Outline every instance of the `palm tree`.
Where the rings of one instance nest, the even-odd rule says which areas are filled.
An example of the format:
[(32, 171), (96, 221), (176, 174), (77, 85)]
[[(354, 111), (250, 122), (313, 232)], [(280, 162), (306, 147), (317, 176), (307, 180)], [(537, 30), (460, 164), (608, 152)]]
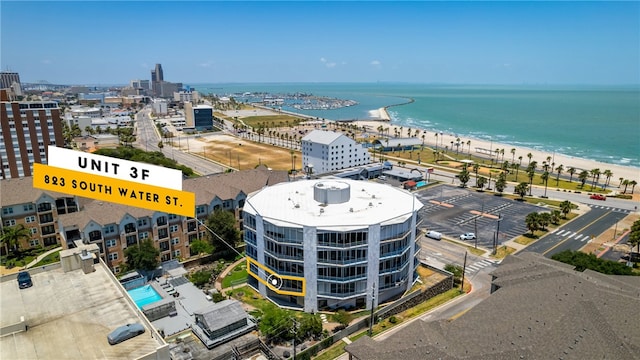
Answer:
[(20, 247), (20, 240), (27, 240), (31, 238), (31, 231), (22, 224), (15, 225), (17, 226), (4, 227), (2, 230), (2, 235), (0, 235), (0, 242), (5, 248), (5, 252), (8, 256), (9, 251), (9, 247), (15, 253)]
[(595, 168), (590, 171), (590, 173), (593, 177), (592, 185), (591, 188), (591, 192), (594, 189), (596, 182), (600, 175), (600, 171), (599, 168)]
[(529, 165), (531, 162), (531, 160), (533, 155), (532, 153), (528, 153), (527, 156), (529, 160)]
[(605, 183), (602, 188), (603, 190), (609, 185), (610, 179), (613, 175), (612, 171), (608, 169), (604, 171), (603, 174), (606, 178), (606, 179)]
[(564, 169), (562, 164), (560, 164), (555, 170), (557, 171), (556, 186), (558, 186), (559, 182), (559, 177)]
[(480, 166), (478, 163), (474, 163), (473, 168), (473, 170), (476, 176), (476, 188), (478, 185), (478, 174)]
[(629, 183), (629, 185), (633, 186), (632, 187), (631, 194), (635, 193), (634, 192), (634, 189), (637, 184), (637, 183), (635, 180), (631, 180)]
[(516, 148), (512, 148), (510, 151), (512, 155), (512, 163), (515, 162), (515, 158)]
[(626, 179), (624, 179), (621, 183), (623, 186), (624, 184), (623, 194), (626, 194), (626, 191), (629, 184), (630, 184), (630, 180)]
[(589, 172), (585, 170), (582, 170), (578, 176), (578, 177), (581, 182), (581, 189), (583, 189), (587, 179), (589, 176)]
[(522, 182), (515, 186), (515, 193), (519, 195), (520, 196), (520, 200), (523, 200), (528, 190), (529, 186), (529, 184), (525, 182)]
[(624, 179), (625, 178), (621, 177), (619, 179), (619, 184), (618, 188), (620, 188)]
[(572, 178), (573, 176), (577, 171), (577, 169), (573, 167), (569, 167), (569, 169), (567, 170), (570, 175), (570, 183), (572, 182)]
[(426, 133), (423, 133), (422, 137), (421, 135), (422, 141), (422, 147), (424, 147), (425, 137), (426, 137)]
[(535, 162), (537, 161), (532, 161), (528, 166), (526, 171), (529, 179), (529, 185), (530, 185), (529, 190), (530, 192), (529, 194), (531, 197), (532, 193), (532, 182), (535, 175), (535, 171), (537, 163)]
[(485, 177), (481, 176), (480, 177), (476, 179), (476, 187), (482, 190), (484, 186), (486, 183), (487, 179)]
[(567, 214), (571, 212), (573, 206), (570, 201), (566, 200), (559, 204), (560, 210), (564, 215), (565, 220), (567, 216)]
[(470, 148), (471, 142), (469, 139), (466, 143), (468, 147), (468, 151), (469, 159), (471, 155), (470, 154)]
[(438, 135), (437, 131), (434, 135), (436, 139), (436, 152), (438, 149)]
[(532, 212), (527, 215), (525, 219), (526, 228), (530, 230), (532, 235), (534, 235), (534, 232), (539, 229), (540, 221), (540, 215), (536, 212)]
[(504, 159), (505, 149), (503, 148), (501, 149), (500, 150), (501, 160), (504, 161)]
[(517, 168), (516, 169), (516, 178), (515, 180), (517, 183), (518, 179), (518, 175), (519, 169), (521, 166), (522, 161), (523, 157), (521, 155), (517, 158), (519, 159), (519, 163)]
[(550, 173), (548, 171), (544, 171), (542, 175), (541, 174), (541, 179), (542, 179), (545, 185), (545, 191), (544, 196), (546, 199), (547, 187), (549, 176)]

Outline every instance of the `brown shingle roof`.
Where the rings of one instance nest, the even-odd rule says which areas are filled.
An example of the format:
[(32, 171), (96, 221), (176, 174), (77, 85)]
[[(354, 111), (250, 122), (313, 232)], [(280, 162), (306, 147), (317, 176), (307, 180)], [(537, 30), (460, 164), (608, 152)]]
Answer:
[(447, 359), (640, 359), (640, 329), (635, 311), (640, 304), (640, 277), (625, 277), (622, 281), (616, 277), (586, 271), (582, 273), (574, 271), (566, 266), (533, 253), (523, 253), (510, 258), (492, 274), (498, 278), (493, 283), (502, 286), (495, 293), (454, 321), (426, 322), (418, 320), (398, 332), (391, 338), (378, 342), (363, 338), (345, 348), (358, 359), (368, 360), (440, 358)]

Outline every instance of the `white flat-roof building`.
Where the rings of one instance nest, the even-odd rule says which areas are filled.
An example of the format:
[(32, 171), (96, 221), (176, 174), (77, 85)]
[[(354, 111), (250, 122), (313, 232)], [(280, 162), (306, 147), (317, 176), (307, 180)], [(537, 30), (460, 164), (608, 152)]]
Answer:
[[(421, 221), (417, 213), (424, 205), (408, 191), (382, 184), (344, 179), (322, 179), (283, 183), (264, 188), (250, 195), (243, 208), (244, 232), (250, 284), (263, 295), (282, 305), (301, 308), (308, 313), (330, 308), (371, 307), (400, 295), (410, 289), (417, 277), (416, 269), (419, 263), (416, 227)], [(376, 293), (372, 300), (372, 289)]]
[(303, 167), (307, 173), (320, 174), (372, 163), (367, 149), (352, 139), (340, 133), (330, 131), (318, 130), (313, 130), (301, 139), (302, 145)]

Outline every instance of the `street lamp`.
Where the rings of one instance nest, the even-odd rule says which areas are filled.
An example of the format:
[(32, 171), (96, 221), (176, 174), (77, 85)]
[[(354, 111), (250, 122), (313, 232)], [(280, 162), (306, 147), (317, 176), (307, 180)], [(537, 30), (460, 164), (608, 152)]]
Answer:
[(375, 283), (374, 283), (372, 288), (371, 303), (371, 314), (368, 333), (369, 337), (372, 337), (372, 330), (373, 324), (375, 317), (374, 313), (375, 309)]
[(499, 217), (496, 223), (497, 223), (497, 228), (494, 239), (493, 250), (493, 254), (494, 256), (497, 252), (497, 247), (499, 235), (500, 223), (502, 220), (503, 219), (500, 213), (499, 212)]

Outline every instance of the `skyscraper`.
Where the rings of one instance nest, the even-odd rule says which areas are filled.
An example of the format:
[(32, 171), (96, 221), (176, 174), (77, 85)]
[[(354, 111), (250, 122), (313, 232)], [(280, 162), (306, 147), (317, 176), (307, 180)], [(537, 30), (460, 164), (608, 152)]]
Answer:
[(161, 96), (162, 94), (162, 82), (164, 81), (163, 72), (161, 64), (156, 64), (155, 69), (151, 70), (151, 85), (152, 91), (154, 96)]
[(59, 108), (57, 102), (51, 101), (21, 102), (9, 101), (6, 90), (0, 90), (0, 179), (18, 178), (32, 175), (32, 166), (33, 162), (47, 164), (47, 145), (63, 146), (64, 142)]
[(164, 81), (163, 74), (163, 72), (161, 64), (156, 64), (155, 67), (156, 80), (159, 82)]
[(0, 71), (0, 89), (4, 89), (11, 88), (14, 83), (16, 83), (20, 84), (20, 80), (19, 75), (17, 72), (2, 71), (1, 73)]

